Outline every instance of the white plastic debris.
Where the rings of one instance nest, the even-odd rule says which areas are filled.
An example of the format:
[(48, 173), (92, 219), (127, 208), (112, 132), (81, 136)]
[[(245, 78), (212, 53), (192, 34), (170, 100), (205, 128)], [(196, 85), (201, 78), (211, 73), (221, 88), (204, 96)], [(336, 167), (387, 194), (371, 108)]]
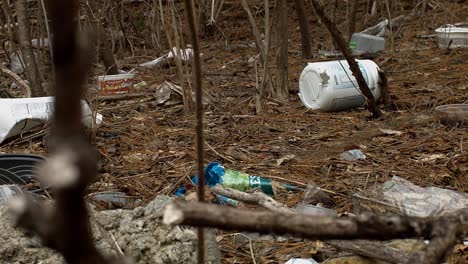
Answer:
[(169, 59), (173, 58), (177, 58), (180, 56), (181, 60), (186, 61), (190, 60), (192, 58), (193, 54), (193, 49), (191, 48), (183, 49), (179, 49), (179, 50), (175, 47), (173, 47), (171, 51), (164, 55), (151, 61), (146, 62), (139, 65), (141, 67), (152, 68), (161, 64), (168, 61)]
[(350, 161), (361, 160), (365, 160), (366, 158), (365, 154), (360, 150), (358, 149), (354, 149), (342, 153), (339, 157), (343, 160)]
[[(0, 99), (0, 143), (6, 139), (28, 131), (35, 127), (52, 119), (54, 107), (54, 97), (35, 97), (37, 98), (5, 99)], [(82, 121), (85, 126), (90, 127), (101, 124), (103, 118), (101, 114), (97, 113), (94, 116), (92, 111), (86, 102), (82, 100)]]
[(318, 264), (318, 262), (313, 259), (294, 258), (292, 258), (288, 260), (285, 264)]
[(44, 38), (42, 39), (33, 39), (32, 38), (31, 43), (34, 48), (38, 48), (40, 46), (41, 48), (45, 47), (43, 48), (49, 48), (49, 42), (48, 38)]

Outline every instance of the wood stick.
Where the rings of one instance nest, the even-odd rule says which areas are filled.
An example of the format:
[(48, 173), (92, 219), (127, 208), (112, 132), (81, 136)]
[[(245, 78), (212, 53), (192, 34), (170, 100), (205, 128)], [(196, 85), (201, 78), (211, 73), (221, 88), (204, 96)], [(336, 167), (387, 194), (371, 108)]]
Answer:
[(349, 67), (355, 77), (360, 90), (367, 100), (367, 106), (368, 110), (372, 113), (372, 117), (376, 118), (380, 117), (382, 113), (378, 107), (375, 99), (368, 86), (350, 49), (346, 43), (346, 41), (341, 33), (325, 12), (322, 3), (318, 0), (311, 0), (316, 13), (320, 18), (326, 26), (336, 43), (338, 47), (341, 51), (345, 57), (349, 65)]
[(396, 264), (403, 263), (407, 261), (410, 255), (402, 251), (385, 245), (375, 241), (357, 240), (348, 241), (344, 240), (327, 240), (326, 243), (343, 250), (347, 250), (361, 256), (368, 257), (374, 259)]
[[(393, 215), (376, 215), (368, 214), (350, 218), (313, 216), (285, 213), (276, 213), (265, 211), (258, 211), (234, 208), (212, 204), (208, 204), (196, 202), (175, 201), (166, 207), (163, 220), (166, 224), (210, 227), (225, 230), (238, 230), (268, 234), (285, 235), (287, 234), (310, 239), (380, 239), (384, 240), (398, 238), (428, 237), (431, 235), (432, 223), (431, 219), (411, 217), (404, 217)], [(461, 212), (467, 216), (468, 212)]]
[(224, 196), (244, 202), (252, 204), (256, 204), (261, 206), (273, 212), (284, 213), (294, 213), (294, 211), (283, 204), (278, 202), (269, 196), (262, 192), (257, 190), (252, 193), (247, 193), (233, 189), (229, 188), (225, 188), (218, 184), (211, 189), (214, 193), (220, 195)]
[(31, 90), (27, 83), (22, 79), (17, 74), (2, 66), (1, 68), (0, 66), (0, 70), (7, 75), (12, 78), (15, 83), (25, 91), (25, 96), (29, 98), (30, 96), (31, 98)]

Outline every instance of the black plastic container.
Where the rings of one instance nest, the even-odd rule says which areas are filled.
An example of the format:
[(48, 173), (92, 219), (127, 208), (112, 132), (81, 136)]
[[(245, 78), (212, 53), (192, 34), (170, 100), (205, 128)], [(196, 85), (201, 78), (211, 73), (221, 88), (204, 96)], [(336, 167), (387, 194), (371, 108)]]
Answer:
[[(37, 177), (36, 170), (39, 164), (45, 161), (45, 158), (41, 156), (28, 154), (0, 154), (0, 185), (7, 185), (11, 184), (22, 185), (37, 182)], [(37, 190), (30, 190), (33, 192), (42, 192), (42, 188)]]

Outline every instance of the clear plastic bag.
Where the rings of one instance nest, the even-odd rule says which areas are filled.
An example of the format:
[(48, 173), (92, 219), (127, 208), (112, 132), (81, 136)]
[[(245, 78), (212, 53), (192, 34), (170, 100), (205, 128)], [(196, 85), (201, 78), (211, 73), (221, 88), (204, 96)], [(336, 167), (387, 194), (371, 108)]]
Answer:
[(368, 190), (362, 193), (353, 196), (353, 207), (355, 213), (361, 213), (365, 211), (369, 211), (381, 213), (386, 212), (392, 212), (399, 213), (404, 215), (420, 217), (438, 216), (456, 211), (462, 209), (468, 209), (468, 195), (450, 190), (434, 187), (430, 187), (424, 188), (416, 185), (400, 177), (394, 176), (393, 178), (382, 185)]

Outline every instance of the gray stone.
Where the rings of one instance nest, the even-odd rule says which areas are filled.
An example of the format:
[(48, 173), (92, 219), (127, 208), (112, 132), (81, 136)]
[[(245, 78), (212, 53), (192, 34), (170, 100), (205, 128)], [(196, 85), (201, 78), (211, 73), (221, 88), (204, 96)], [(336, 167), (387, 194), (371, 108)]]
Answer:
[[(93, 231), (97, 247), (105, 254), (111, 256), (117, 256), (117, 244), (124, 254), (135, 263), (156, 264), (181, 263), (196, 263), (197, 238), (195, 229), (180, 226), (172, 227), (162, 224), (162, 212), (165, 205), (172, 200), (167, 196), (158, 196), (145, 207), (139, 207), (132, 210), (116, 210), (96, 212), (92, 212)], [(31, 237), (21, 230), (13, 227), (4, 207), (0, 207), (0, 225), (3, 229), (0, 233), (0, 263), (31, 263), (52, 264), (63, 263), (62, 257), (55, 252), (42, 246), (37, 238)], [(207, 241), (206, 243), (207, 259), (209, 263), (214, 264), (221, 263), (221, 254), (218, 247), (214, 230), (207, 230), (205, 236)]]

